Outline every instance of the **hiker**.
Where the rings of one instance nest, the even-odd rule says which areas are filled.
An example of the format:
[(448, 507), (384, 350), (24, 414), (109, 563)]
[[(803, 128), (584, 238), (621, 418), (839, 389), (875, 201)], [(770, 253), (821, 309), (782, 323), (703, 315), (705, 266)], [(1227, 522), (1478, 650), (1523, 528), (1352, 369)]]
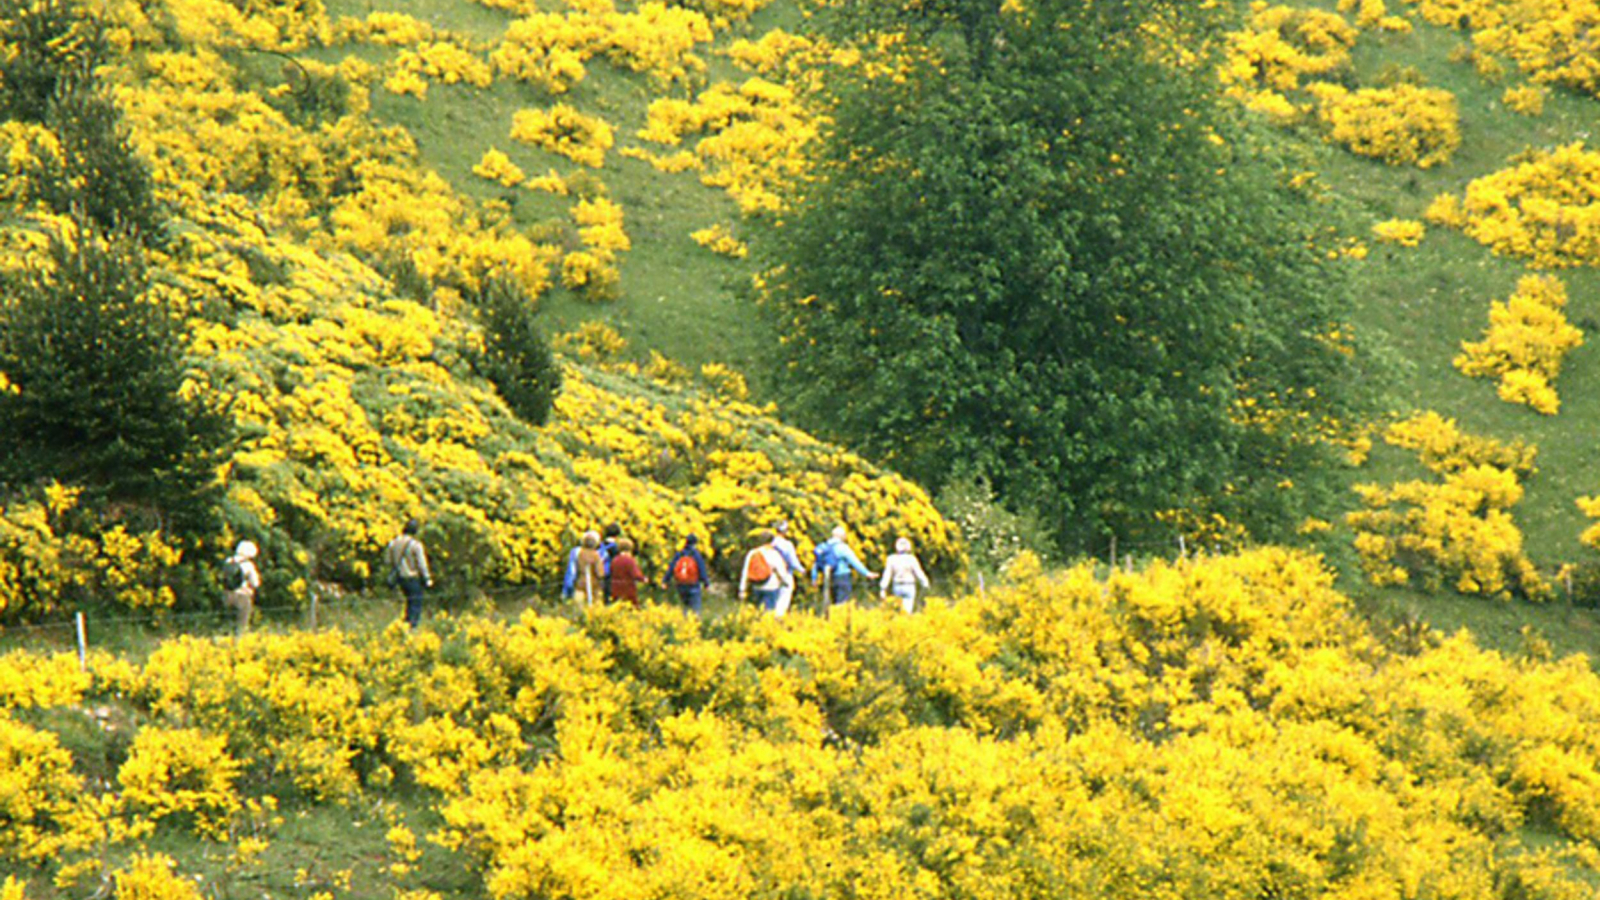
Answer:
[(908, 538), (901, 537), (896, 540), (895, 552), (885, 559), (880, 586), (881, 597), (886, 599), (891, 593), (899, 599), (903, 610), (909, 614), (914, 612), (918, 583), (924, 588), (929, 587), (929, 581), (918, 559), (912, 552), (912, 544)]
[(563, 598), (570, 598), (577, 594), (586, 606), (592, 604), (596, 598), (604, 596), (605, 566), (600, 550), (602, 538), (598, 532), (591, 530), (582, 535), (579, 546), (575, 547), (570, 555), (563, 590)]
[(599, 548), (604, 575), (603, 583), (604, 589), (604, 595), (608, 600), (611, 596), (610, 581), (612, 561), (618, 553), (618, 542), (622, 535), (622, 530), (620, 525), (614, 522), (605, 526)]
[(776, 533), (771, 531), (762, 531), (758, 537), (761, 543), (747, 554), (741, 574), (739, 597), (741, 602), (745, 601), (750, 591), (754, 591), (754, 600), (769, 612), (776, 612), (777, 601), (784, 586), (793, 587), (793, 576), (783, 556), (773, 545)]
[(224, 605), (237, 610), (236, 638), (244, 636), (248, 630), (256, 593), (261, 583), (259, 572), (253, 561), (258, 555), (258, 547), (248, 539), (239, 542), (233, 555), (226, 560), (223, 568), (225, 592), (223, 596)]
[(833, 606), (850, 601), (852, 592), (852, 571), (866, 578), (876, 578), (876, 574), (865, 568), (846, 541), (847, 532), (842, 524), (833, 529), (830, 539), (817, 547), (811, 573), (813, 582), (822, 585), (824, 595)]
[(625, 537), (618, 537), (615, 542), (616, 555), (611, 561), (609, 578), (610, 598), (619, 601), (627, 601), (636, 609), (640, 605), (637, 589), (638, 585), (646, 581), (641, 568), (633, 554), (634, 546), (632, 541)]
[[(772, 545), (783, 557), (791, 574), (803, 571), (803, 566), (798, 558), (794, 544), (787, 537), (789, 526), (787, 520), (780, 520), (773, 525), (775, 534)], [(782, 617), (790, 608), (795, 587), (794, 581), (792, 577), (781, 590), (774, 610), (775, 616)]]
[(697, 614), (701, 614), (703, 591), (709, 584), (709, 570), (705, 559), (698, 548), (698, 538), (693, 534), (688, 534), (682, 547), (670, 559), (662, 586), (675, 588), (682, 605)]
[(417, 519), (410, 519), (405, 524), (401, 533), (386, 546), (384, 553), (385, 562), (390, 572), (390, 583), (401, 590), (406, 600), (405, 619), (413, 630), (420, 624), (424, 587), (432, 588), (433, 584), (424, 546), (416, 536), (420, 528)]

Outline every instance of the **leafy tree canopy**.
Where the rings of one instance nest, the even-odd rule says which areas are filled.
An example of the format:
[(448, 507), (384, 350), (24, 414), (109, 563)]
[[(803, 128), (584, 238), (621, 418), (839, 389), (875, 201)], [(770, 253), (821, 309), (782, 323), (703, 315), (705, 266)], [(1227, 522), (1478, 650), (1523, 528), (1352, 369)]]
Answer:
[(945, 0), (907, 6), (854, 2), (832, 21), (867, 51), (865, 64), (830, 71), (824, 98), (831, 118), (807, 180), (794, 188), (790, 210), (769, 236), (769, 297), (787, 335), (784, 380), (808, 426), (855, 444), (933, 486), (965, 474), (988, 478), (1010, 505), (1041, 511), (1067, 549), (1112, 534), (1148, 533), (1163, 511), (1218, 512), (1260, 530), (1286, 521), (1317, 480), (1332, 447), (1319, 437), (1348, 411), (1350, 351), (1336, 336), (1346, 290), (1313, 240), (1315, 214), (1219, 103), (1203, 51), (1213, 22), (1165, 4), (1043, 0), (1020, 5)]

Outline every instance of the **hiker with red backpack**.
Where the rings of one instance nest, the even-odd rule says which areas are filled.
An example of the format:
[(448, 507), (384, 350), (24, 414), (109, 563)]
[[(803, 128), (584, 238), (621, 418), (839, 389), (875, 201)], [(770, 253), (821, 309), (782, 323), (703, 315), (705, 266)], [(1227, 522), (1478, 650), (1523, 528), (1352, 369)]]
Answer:
[(684, 608), (698, 615), (702, 609), (702, 597), (704, 589), (709, 585), (709, 568), (697, 545), (698, 539), (693, 533), (686, 537), (683, 547), (676, 552), (669, 562), (663, 581), (663, 587), (676, 589), (680, 601)]
[(783, 555), (774, 545), (777, 535), (771, 531), (764, 531), (758, 536), (762, 543), (747, 554), (741, 574), (739, 590), (739, 598), (742, 603), (753, 589), (754, 600), (769, 612), (776, 612), (778, 600), (786, 586), (792, 590), (794, 577)]

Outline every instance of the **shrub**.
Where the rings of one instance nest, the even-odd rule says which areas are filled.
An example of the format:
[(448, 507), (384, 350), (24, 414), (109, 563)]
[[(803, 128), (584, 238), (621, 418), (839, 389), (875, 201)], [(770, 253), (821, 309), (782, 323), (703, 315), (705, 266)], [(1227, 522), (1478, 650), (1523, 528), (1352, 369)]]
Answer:
[(533, 301), (513, 282), (496, 279), (487, 283), (479, 298), (479, 315), (484, 331), (484, 349), (475, 362), (475, 369), (495, 385), (501, 397), (516, 415), (526, 423), (537, 426), (546, 422), (561, 381), (561, 373), (547, 342), (536, 324)]
[(0, 395), (0, 484), (23, 484), (48, 477), (83, 485), (111, 499), (149, 503), (178, 515), (178, 526), (199, 527), (213, 499), (215, 467), (232, 439), (227, 417), (188, 382), (182, 312), (170, 298), (150, 288), (141, 249), (125, 233), (102, 237), (86, 222), (75, 228), (48, 236), (47, 261), (5, 281), (5, 298), (0, 300), (0, 367), (11, 387)]

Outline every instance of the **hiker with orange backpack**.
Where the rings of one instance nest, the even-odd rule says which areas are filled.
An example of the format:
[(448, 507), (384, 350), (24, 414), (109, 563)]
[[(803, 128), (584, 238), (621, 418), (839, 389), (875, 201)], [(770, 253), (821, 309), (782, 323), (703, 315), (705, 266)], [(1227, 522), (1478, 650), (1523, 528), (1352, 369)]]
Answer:
[(663, 580), (663, 587), (675, 589), (682, 606), (698, 615), (701, 611), (703, 590), (709, 585), (709, 568), (697, 545), (698, 539), (693, 533), (685, 538), (684, 544), (669, 561)]
[(747, 554), (742, 571), (739, 589), (739, 598), (742, 603), (753, 589), (754, 600), (769, 612), (776, 612), (777, 602), (785, 587), (793, 588), (794, 577), (783, 555), (774, 545), (777, 535), (771, 531), (762, 531), (759, 536), (761, 543)]

